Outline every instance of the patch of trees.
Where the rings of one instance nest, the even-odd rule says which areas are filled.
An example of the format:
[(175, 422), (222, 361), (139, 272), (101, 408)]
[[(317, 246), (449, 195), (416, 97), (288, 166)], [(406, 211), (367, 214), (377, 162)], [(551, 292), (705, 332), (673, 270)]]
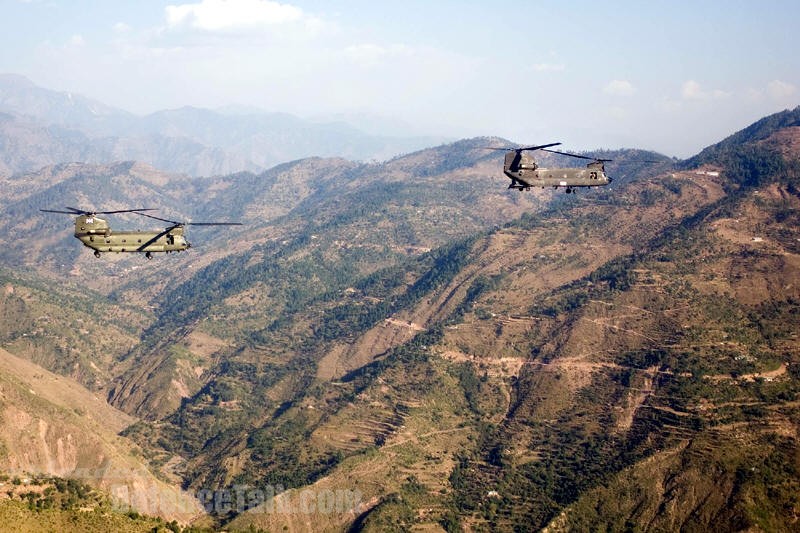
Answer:
[[(355, 286), (369, 296), (380, 295), (381, 299), (377, 301), (346, 302), (325, 312), (315, 330), (316, 339), (326, 340), (355, 335), (364, 331), (401, 310), (410, 308), (424, 296), (449, 283), (463, 268), (469, 260), (471, 248), (478, 237), (473, 237), (446, 245), (426, 254), (414, 269), (425, 269), (415, 282), (401, 292), (395, 291), (403, 286), (405, 278), (403, 269), (394, 267), (374, 273)], [(473, 289), (473, 297), (477, 296), (476, 290), (481, 291), (487, 287), (481, 285), (479, 289)]]

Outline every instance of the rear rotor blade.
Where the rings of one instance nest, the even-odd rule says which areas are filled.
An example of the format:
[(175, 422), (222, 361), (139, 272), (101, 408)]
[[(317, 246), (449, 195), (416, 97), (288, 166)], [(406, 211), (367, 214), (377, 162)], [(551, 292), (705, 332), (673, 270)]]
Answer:
[(177, 226), (183, 225), (183, 223), (176, 221), (171, 220), (140, 212), (135, 213), (145, 217), (146, 217), (176, 225)]
[(40, 209), (41, 211), (77, 215), (84, 215), (109, 214), (133, 212), (137, 213), (143, 211), (151, 211), (155, 209), (144, 208), (120, 210), (102, 211), (92, 211), (79, 209), (72, 207), (66, 206), (67, 211), (58, 210)]
[(617, 164), (646, 163), (651, 164), (664, 163), (665, 161), (652, 160), (646, 159), (640, 159), (618, 160), (602, 158), (599, 158), (572, 153), (546, 149), (542, 149), (542, 151), (583, 159), (600, 162), (612, 162), (616, 161)]
[(176, 227), (190, 225), (204, 226), (219, 225), (242, 225), (241, 223), (235, 222), (182, 222), (170, 220), (155, 216), (144, 213), (136, 213), (140, 215), (172, 224)]
[(544, 149), (543, 147), (542, 151), (568, 156), (576, 158), (584, 159), (588, 160), (597, 161), (608, 162), (612, 160), (608, 159), (600, 159), (592, 157), (576, 154), (554, 150)]
[(228, 225), (232, 226), (237, 225), (242, 225), (242, 223), (234, 222), (186, 222), (181, 225), (211, 226), (219, 226)]

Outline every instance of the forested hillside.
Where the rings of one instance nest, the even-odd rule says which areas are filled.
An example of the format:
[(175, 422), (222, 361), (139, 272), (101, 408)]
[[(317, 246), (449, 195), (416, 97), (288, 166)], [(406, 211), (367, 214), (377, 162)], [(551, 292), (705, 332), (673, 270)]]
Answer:
[[(790, 530), (798, 509), (798, 307), (800, 300), (800, 134), (793, 122), (797, 111), (766, 120), (683, 163), (636, 151), (603, 152), (613, 185), (569, 195), (553, 190), (507, 191), (499, 155), (485, 148), (505, 141), (485, 138), (461, 141), (375, 164), (316, 158), (281, 165), (268, 171), (190, 180), (137, 165), (64, 166), (6, 180), (15, 194), (3, 197), (0, 225), (5, 270), (4, 348), (78, 380), (136, 419), (121, 435), (137, 445), (155, 473), (197, 494), (239, 490), (281, 495), (282, 506), (256, 499), (207, 509), (218, 527), (275, 530), (405, 530), (415, 527), (451, 530), (584, 529), (739, 529)], [(71, 220), (36, 211), (63, 205), (109, 209), (152, 207), (171, 220), (240, 220), (244, 227), (191, 231), (192, 250), (147, 261), (136, 255), (95, 258), (71, 237)], [(359, 497), (327, 508), (319, 498), (301, 513), (307, 495), (340, 494)], [(547, 154), (542, 164), (564, 164), (556, 155)], [(629, 165), (643, 156), (662, 163)], [(113, 223), (133, 224), (133, 214)]]

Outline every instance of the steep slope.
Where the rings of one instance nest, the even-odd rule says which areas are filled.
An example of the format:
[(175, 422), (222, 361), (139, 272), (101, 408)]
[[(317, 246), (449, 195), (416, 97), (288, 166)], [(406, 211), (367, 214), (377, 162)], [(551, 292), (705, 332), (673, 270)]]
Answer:
[(117, 434), (133, 421), (129, 416), (112, 408), (100, 398), (69, 379), (56, 375), (0, 349), (0, 417), (3, 421), (0, 431), (0, 467), (4, 472), (19, 475), (42, 473), (79, 479), (112, 495), (119, 503), (142, 512), (186, 522), (200, 515), (201, 509), (197, 502), (174, 486), (157, 479), (142, 462), (133, 446)]
[[(713, 160), (727, 159), (731, 157), (735, 157), (737, 153), (742, 154), (742, 150), (749, 145), (758, 145), (769, 138), (782, 137), (797, 137), (792, 132), (800, 126), (800, 106), (791, 110), (787, 110), (768, 116), (737, 132), (722, 141), (703, 150), (696, 156), (686, 161), (687, 166), (699, 166)], [(747, 147), (752, 150), (753, 146)], [(778, 145), (783, 144), (778, 141)]]
[[(115, 301), (148, 306), (139, 343), (116, 360), (108, 398), (115, 405), (144, 418), (124, 431), (162, 471), (178, 477), (207, 504), (208, 488), (247, 496), (213, 509), (215, 520), (230, 527), (305, 530), (465, 527), (477, 530), (620, 528), (781, 529), (796, 512), (798, 354), (796, 346), (798, 288), (798, 135), (792, 126), (724, 150), (698, 167), (636, 169), (610, 187), (576, 195), (506, 192), (498, 181), (498, 156), (479, 149), (496, 140), (476, 139), (415, 153), (377, 166), (318, 159), (293, 162), (259, 175), (245, 173), (182, 187), (179, 193), (198, 195), (191, 216), (260, 213), (263, 218), (226, 243), (216, 235), (202, 254), (181, 254), (160, 268), (137, 268), (105, 289)], [(170, 189), (124, 177), (149, 194)], [(264, 498), (291, 489), (275, 501)]]
[[(498, 274), (514, 279), (504, 268), (521, 260), (543, 263), (539, 251), (541, 243), (532, 237), (526, 245), (512, 235), (505, 240), (504, 258), (479, 260), (479, 254), (498, 245), (486, 239), (477, 248), (473, 239), (447, 246), (396, 267), (379, 270), (336, 291), (303, 297), (303, 305), (291, 305), (269, 315), (276, 317), (243, 348), (220, 354), (221, 364), (207, 385), (184, 401), (179, 411), (167, 419), (170, 424), (152, 428), (141, 426), (132, 431), (139, 442), (166, 441), (180, 446), (171, 450), (191, 459), (183, 471), (192, 473), (194, 486), (261, 483), (294, 487), (313, 480), (335, 463), (387, 440), (407, 419), (408, 406), (396, 405), (394, 400), (349, 409), (347, 401), (367, 386), (348, 373), (368, 363), (379, 364), (397, 346), (422, 331), (464, 314), (474, 298), (498, 283)], [(630, 248), (641, 236), (617, 230), (623, 243), (609, 243), (609, 250), (587, 251), (595, 267)], [(654, 234), (669, 218), (664, 216), (664, 207), (655, 201), (655, 192), (648, 189), (652, 208), (646, 220)], [(687, 190), (685, 198), (692, 210), (722, 192), (718, 186), (703, 196)], [(246, 265), (228, 265), (224, 287), (236, 287), (236, 273), (246, 273)], [(582, 259), (565, 253), (566, 243), (561, 243), (552, 250), (563, 257), (563, 271), (569, 271), (568, 259), (580, 263)], [(288, 269), (266, 271), (273, 280), (286, 279)], [(279, 255), (280, 263), (300, 253), (294, 246)], [(315, 275), (314, 282), (326, 281), (320, 268), (303, 267)], [(263, 296), (251, 291), (246, 303), (259, 303)], [(421, 389), (438, 388), (427, 379), (419, 381)], [(560, 237), (578, 243), (569, 228)], [(502, 386), (493, 397), (500, 406), (503, 401)], [(182, 307), (193, 291), (181, 290)], [(418, 386), (399, 387), (405, 397)], [(494, 261), (498, 270), (488, 272), (481, 269)], [(342, 265), (341, 254), (338, 261), (326, 261), (323, 265)], [(326, 242), (321, 234), (311, 245)], [(419, 372), (406, 371), (419, 380)], [(589, 261), (582, 272), (592, 271)], [(439, 372), (449, 372), (449, 362)], [(580, 277), (581, 271), (564, 275)], [(278, 293), (277, 302), (288, 301)], [(320, 438), (308, 439), (318, 430)], [(316, 378), (328, 383), (315, 385)], [(348, 423), (363, 426), (349, 429)], [(275, 292), (275, 280), (268, 289)], [(605, 197), (592, 200), (606, 203)], [(528, 280), (538, 277), (534, 271)]]
[[(540, 195), (506, 196), (497, 183), (496, 153), (477, 149), (488, 142), (480, 139), (410, 155), (382, 165), (315, 158), (282, 165), (259, 175), (245, 173), (217, 178), (191, 180), (131, 162), (108, 165), (64, 164), (4, 179), (0, 228), (3, 264), (16, 269), (33, 270), (56, 281), (67, 275), (97, 300), (66, 304), (76, 312), (63, 315), (67, 321), (60, 325), (53, 307), (62, 301), (27, 306), (21, 322), (4, 335), (6, 347), (96, 389), (106, 386), (109, 377), (131, 372), (123, 381), (147, 380), (156, 367), (163, 379), (151, 381), (154, 403), (162, 393), (171, 397), (158, 412), (168, 412), (179, 404), (182, 395), (193, 394), (213, 373), (200, 380), (195, 369), (212, 367), (207, 362), (143, 361), (139, 354), (160, 344), (167, 359), (180, 352), (168, 347), (195, 329), (194, 319), (210, 308), (192, 303), (198, 298), (220, 307), (199, 333), (209, 335), (220, 346), (244, 339), (267, 325), (262, 317), (279, 313), (287, 301), (290, 309), (310, 297), (341, 289), (360, 276), (424, 252), (451, 239), (502, 222), (545, 204)], [(158, 215), (181, 220), (245, 220), (244, 228), (209, 229), (200, 227), (188, 235), (196, 247), (186, 253), (146, 261), (139, 255), (106, 255), (99, 262), (73, 239), (71, 217), (38, 211), (66, 205), (96, 209), (159, 208)], [(108, 216), (113, 228), (157, 229), (159, 223), (131, 215)], [(64, 338), (59, 346), (53, 334), (34, 336), (20, 325), (49, 316), (49, 328)], [(131, 349), (141, 331), (154, 317), (163, 342), (147, 331), (148, 343), (124, 357), (119, 354)], [(108, 322), (78, 315), (88, 312), (88, 316), (118, 316), (124, 321), (139, 313), (132, 321), (94, 335), (95, 327), (108, 327)], [(309, 287), (305, 276), (319, 265), (327, 279)], [(260, 288), (271, 284), (276, 293), (266, 299)], [(111, 293), (112, 303), (100, 307), (101, 295)], [(139, 397), (150, 394), (136, 384)], [(226, 280), (214, 279), (225, 272)], [(87, 321), (88, 327), (74, 321)]]
[[(528, 312), (543, 319), (531, 348), (532, 359), (523, 367), (507, 420), (489, 436), (475, 459), (466, 461), (457, 469), (456, 504), (460, 511), (473, 510), (472, 520), (503, 528), (518, 524), (521, 517), (543, 527), (560, 508), (591, 488), (611, 483), (612, 494), (640, 494), (634, 499), (597, 507), (610, 493), (598, 488), (551, 524), (552, 529), (614, 528), (634, 524), (644, 528), (770, 528), (789, 523), (797, 504), (792, 491), (778, 488), (796, 483), (797, 419), (794, 404), (799, 384), (793, 371), (798, 356), (792, 331), (796, 329), (797, 282), (800, 275), (795, 215), (797, 206), (797, 167), (774, 162), (789, 174), (768, 172), (742, 176), (725, 172), (725, 188), (736, 188), (739, 178), (747, 184), (753, 176), (767, 190), (739, 189), (634, 254), (623, 257), (584, 279), (592, 285), (571, 284), (534, 304)], [(653, 490), (653, 478), (641, 476), (635, 484), (621, 468), (653, 456), (645, 470), (664, 468), (664, 485)], [(708, 180), (708, 174), (689, 176), (694, 184)], [(534, 494), (533, 498), (515, 501), (514, 494)], [(673, 478), (677, 460), (682, 476)], [(497, 491), (498, 498), (485, 498), (490, 491)], [(714, 483), (706, 482), (711, 471)]]
[[(149, 341), (128, 358), (137, 363), (112, 391), (111, 397), (116, 405), (148, 417), (165, 414), (179, 405), (179, 398), (173, 396), (166, 404), (157, 399), (165, 392), (163, 384), (173, 381), (161, 371), (174, 368), (172, 345), (181, 345), (182, 337), (195, 329), (240, 347), (239, 354), (221, 353), (217, 364), (230, 364), (231, 358), (247, 360), (254, 356), (249, 346), (274, 343), (270, 330), (290, 321), (301, 327), (308, 328), (317, 316), (290, 317), (316, 301), (315, 316), (337, 301), (354, 282), (383, 268), (393, 268), (444, 243), (502, 222), (544, 203), (538, 195), (498, 196), (494, 179), (487, 175), (495, 169), (496, 158), (474, 149), (486, 141), (475, 140), (410, 155), (382, 165), (356, 165), (339, 160), (310, 160), (284, 165), (260, 176), (240, 175), (228, 189), (214, 193), (207, 206), (219, 208), (249, 190), (250, 203), (242, 210), (256, 215), (248, 225), (245, 242), (235, 242), (224, 259), (177, 274), (186, 282), (173, 285), (159, 307), (159, 318), (147, 335)], [(259, 201), (263, 197), (286, 196), (288, 211), (282, 214), (279, 204)], [(297, 356), (293, 347), (280, 340), (287, 359)], [(427, 168), (436, 164), (426, 175), (415, 175), (413, 169)], [(205, 379), (211, 379), (220, 370), (209, 368)], [(161, 406), (154, 411), (147, 407), (155, 402)], [(156, 368), (160, 379), (150, 382)], [(451, 154), (459, 154), (459, 162), (452, 161)], [(120, 298), (129, 293), (124, 286)], [(198, 388), (188, 387), (193, 396)], [(304, 337), (315, 332), (305, 329)]]
[(141, 332), (153, 320), (146, 311), (127, 305), (110, 303), (101, 295), (80, 284), (51, 282), (32, 274), (0, 268), (0, 347), (59, 374), (73, 378), (91, 390), (103, 390), (116, 373), (115, 366), (121, 357), (138, 344)]
[[(488, 140), (478, 139), (400, 158), (384, 165), (351, 163), (343, 160), (311, 159), (283, 165), (261, 175), (247, 174), (191, 181), (136, 164), (95, 165), (67, 164), (7, 179), (9, 193), (1, 216), (7, 263), (25, 265), (57, 280), (67, 271), (78, 284), (56, 287), (31, 276), (8, 276), (6, 299), (14, 313), (8, 315), (7, 348), (100, 390), (115, 380), (109, 397), (119, 406), (155, 419), (181, 410), (187, 413), (187, 430), (197, 422), (203, 426), (184, 446), (165, 452), (155, 439), (143, 443), (156, 465), (181, 476), (196, 465), (179, 460), (197, 455), (196, 439), (224, 428), (197, 460), (196, 487), (200, 487), (207, 472), (217, 469), (228, 445), (240, 446), (242, 431), (267, 422), (275, 407), (293, 400), (317, 372), (285, 337), (294, 314), (306, 335), (317, 335), (310, 326), (336, 305), (348, 288), (376, 270), (387, 270), (401, 282), (405, 262), (420, 271), (461, 254), (459, 247), (441, 256), (427, 251), (449, 241), (503, 222), (545, 204), (542, 194), (507, 196), (497, 176), (497, 154), (480, 149)], [(74, 243), (68, 216), (59, 235), (52, 232), (52, 215), (38, 212), (39, 208), (66, 205), (107, 209), (131, 207), (130, 201), (138, 206), (161, 207), (171, 217), (200, 220), (242, 217), (251, 221), (242, 234), (192, 233), (191, 240), (203, 243), (196, 251), (147, 262), (140, 257), (112, 256), (97, 261)], [(251, 360), (261, 361), (257, 386), (247, 366)], [(248, 393), (237, 403), (228, 385)], [(276, 353), (265, 358), (264, 347), (276, 342)], [(175, 217), (173, 203), (191, 206)], [(421, 283), (412, 298), (420, 298), (429, 284)], [(268, 389), (271, 401), (265, 406), (259, 392)], [(118, 228), (133, 223), (134, 217), (121, 217)], [(328, 332), (327, 342), (348, 332)], [(231, 416), (213, 421), (220, 408)], [(39, 286), (59, 296), (49, 300)], [(82, 287), (91, 288), (80, 298), (75, 293)], [(111, 291), (112, 299), (104, 303), (102, 295)], [(42, 238), (26, 242), (28, 235), (38, 235)], [(208, 398), (215, 398), (210, 410), (206, 406)], [(163, 430), (171, 436), (172, 423)]]
[[(449, 281), (380, 325), (385, 339), (395, 338), (395, 326), (416, 331), (415, 340), (376, 355), (378, 360), (326, 386), (319, 385), (293, 406), (296, 422), (306, 427), (304, 450), (328, 450), (337, 465), (306, 486), (314, 496), (335, 488), (356, 490), (361, 496), (355, 528), (371, 530), (437, 526), (504, 531), (548, 526), (552, 530), (641, 528), (790, 529), (797, 509), (798, 436), (797, 395), (800, 390), (796, 339), (800, 273), (798, 221), (800, 167), (792, 130), (775, 131), (763, 143), (771, 152), (736, 159), (742, 166), (689, 169), (630, 184), (602, 202), (578, 202), (560, 212), (527, 217), (474, 243), (470, 255)], [(354, 512), (313, 512), (313, 520), (301, 514), (265, 512), (258, 508), (238, 516), (233, 525), (306, 530), (325, 524), (334, 531), (351, 522)], [(273, 457), (287, 458), (284, 448), (265, 436), (250, 439)], [(294, 493), (295, 505), (301, 505), (303, 486)], [(271, 436), (291, 434), (283, 426)]]

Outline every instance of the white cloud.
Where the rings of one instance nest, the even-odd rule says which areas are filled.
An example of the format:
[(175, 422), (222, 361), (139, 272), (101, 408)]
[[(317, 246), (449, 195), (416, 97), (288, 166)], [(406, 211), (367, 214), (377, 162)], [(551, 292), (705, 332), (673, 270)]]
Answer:
[(628, 81), (624, 80), (612, 80), (604, 87), (603, 92), (607, 94), (619, 96), (628, 96), (633, 95), (636, 91), (635, 87)]
[(689, 100), (696, 99), (704, 99), (704, 94), (700, 85), (700, 84), (693, 80), (688, 80), (682, 85), (681, 92), (682, 97)]
[(727, 92), (717, 89), (709, 91), (704, 89), (699, 83), (693, 80), (689, 80), (684, 82), (681, 89), (681, 95), (684, 100), (706, 100), (724, 98), (730, 96)]
[(287, 4), (283, 4), (269, 0), (203, 0), (197, 3), (174, 5), (168, 5), (165, 9), (167, 24), (170, 28), (187, 27), (210, 32), (221, 32), (255, 28), (307, 21), (312, 24), (318, 24), (313, 19), (306, 17), (300, 8)]
[(114, 32), (118, 34), (126, 34), (130, 32), (131, 31), (131, 27), (127, 24), (123, 22), (119, 22), (115, 24), (114, 23), (113, 28)]
[(767, 84), (767, 94), (775, 100), (784, 100), (793, 97), (797, 92), (797, 87), (790, 83), (777, 80), (773, 80)]

